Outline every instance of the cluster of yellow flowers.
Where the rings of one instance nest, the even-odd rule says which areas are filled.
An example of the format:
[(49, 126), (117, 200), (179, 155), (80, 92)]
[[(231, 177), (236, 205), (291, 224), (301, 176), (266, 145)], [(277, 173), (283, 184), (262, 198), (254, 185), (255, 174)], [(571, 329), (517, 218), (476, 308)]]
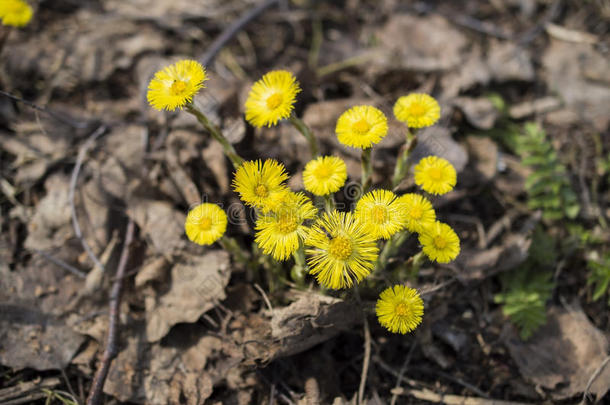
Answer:
[[(371, 166), (370, 149), (388, 134), (388, 120), (382, 111), (372, 106), (364, 105), (351, 107), (338, 118), (335, 130), (338, 141), (347, 146), (362, 149), (364, 195), (357, 201), (353, 212), (341, 212), (336, 209), (333, 195), (343, 187), (347, 179), (346, 163), (338, 156), (318, 156), (317, 145), (309, 130), (292, 112), (296, 97), (301, 90), (295, 77), (288, 71), (271, 71), (253, 85), (245, 105), (245, 119), (255, 127), (271, 126), (288, 118), (310, 142), (313, 159), (306, 164), (303, 173), (304, 189), (317, 198), (325, 198), (325, 209), (319, 210), (305, 193), (292, 191), (286, 184), (289, 176), (283, 164), (273, 159), (245, 161), (238, 157), (232, 160), (236, 168), (232, 186), (243, 202), (257, 212), (255, 241), (261, 251), (279, 261), (284, 261), (294, 257), (296, 263), (302, 263), (321, 285), (330, 289), (349, 288), (360, 282), (377, 268), (381, 271), (385, 265), (381, 258), (388, 249), (411, 233), (417, 234), (424, 254), (431, 260), (446, 264), (455, 259), (460, 251), (460, 240), (450, 226), (438, 221), (431, 201), (423, 195), (412, 193), (398, 195), (387, 189), (368, 190)], [(153, 108), (171, 110), (184, 107), (199, 118), (209, 131), (215, 131), (191, 102), (206, 80), (205, 69), (195, 61), (185, 60), (156, 73), (149, 86), (148, 99)], [(381, 324), (392, 332), (406, 333), (416, 328), (423, 316), (423, 301), (415, 289), (396, 284), (382, 292), (376, 306), (376, 313)], [(185, 228), (190, 241), (204, 245), (211, 244), (222, 238), (227, 226), (227, 216), (217, 205), (204, 203), (191, 210), (187, 216)], [(433, 125), (440, 117), (440, 108), (436, 100), (427, 94), (411, 94), (397, 99), (393, 109), (396, 119), (406, 124), (407, 138), (412, 135), (408, 131)], [(427, 156), (414, 166), (415, 183), (430, 195), (441, 195), (451, 191), (456, 184), (456, 171), (449, 161), (436, 156)], [(401, 181), (407, 171), (402, 168), (396, 171), (394, 180)], [(227, 154), (236, 152), (224, 144)], [(407, 151), (400, 162), (406, 165)], [(223, 142), (221, 135), (215, 136)]]
[(22, 0), (0, 0), (0, 17), (2, 24), (7, 26), (22, 27), (28, 24), (32, 18), (33, 12), (32, 8), (29, 4)]

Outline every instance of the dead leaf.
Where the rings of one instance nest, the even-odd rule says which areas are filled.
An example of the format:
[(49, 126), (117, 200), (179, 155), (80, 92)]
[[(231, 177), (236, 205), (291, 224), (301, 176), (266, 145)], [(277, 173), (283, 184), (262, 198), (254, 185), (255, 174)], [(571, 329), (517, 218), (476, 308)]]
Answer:
[(181, 322), (196, 322), (201, 315), (214, 307), (220, 301), (226, 297), (225, 288), (228, 283), (230, 275), (229, 257), (227, 252), (219, 250), (212, 250), (200, 256), (183, 256), (179, 262), (171, 269), (171, 282), (168, 290), (157, 297), (146, 297), (147, 324), (146, 329), (148, 342), (154, 342), (160, 340), (170, 329), (174, 325)]
[(498, 111), (489, 98), (485, 97), (476, 98), (466, 97), (458, 97), (453, 101), (453, 105), (460, 109), (464, 114), (468, 122), (477, 128), (485, 130), (490, 129), (493, 127), (498, 116)]
[(38, 370), (63, 369), (67, 366), (78, 349), (84, 341), (84, 337), (74, 332), (59, 319), (51, 314), (41, 312), (32, 307), (3, 303), (0, 306), (0, 364), (18, 370), (28, 367)]
[(492, 40), (490, 43), (489, 53), (487, 57), (487, 61), (493, 79), (499, 82), (503, 82), (512, 80), (525, 81), (533, 81), (535, 77), (534, 67), (529, 52), (524, 48), (520, 47), (513, 42)]
[[(610, 102), (610, 78), (607, 77), (610, 70), (610, 61), (590, 44), (572, 43), (555, 40), (551, 40), (550, 46), (546, 50), (542, 58), (542, 63), (546, 71), (545, 79), (549, 88), (559, 94), (568, 109), (573, 113), (573, 117), (583, 122), (590, 122), (599, 131), (605, 131), (610, 121), (607, 107)], [(601, 79), (606, 75), (606, 80)]]
[[(381, 62), (384, 66), (426, 72), (449, 70), (456, 67), (462, 62), (462, 52), (467, 43), (466, 37), (443, 17), (437, 15), (427, 16), (418, 16), (407, 14), (394, 14), (389, 20), (376, 34), (383, 50), (385, 59)], [(396, 40), (401, 38), (406, 40)]]
[(171, 204), (165, 201), (153, 200), (141, 200), (137, 199), (130, 203), (130, 213), (144, 235), (151, 240), (153, 246), (159, 253), (167, 255), (173, 255), (184, 247), (185, 243), (182, 237), (184, 233), (185, 214), (173, 208)]
[[(524, 378), (551, 391), (551, 396), (556, 400), (563, 400), (582, 393), (585, 389), (591, 377), (601, 365), (608, 355), (608, 342), (603, 333), (592, 324), (582, 310), (578, 308), (566, 308), (553, 307), (548, 311), (547, 324), (538, 330), (531, 339), (526, 342), (522, 341), (513, 327), (507, 325), (503, 332), (503, 339)], [(593, 382), (589, 391), (596, 395), (597, 400), (601, 399), (606, 393), (610, 387), (610, 367), (605, 367)]]

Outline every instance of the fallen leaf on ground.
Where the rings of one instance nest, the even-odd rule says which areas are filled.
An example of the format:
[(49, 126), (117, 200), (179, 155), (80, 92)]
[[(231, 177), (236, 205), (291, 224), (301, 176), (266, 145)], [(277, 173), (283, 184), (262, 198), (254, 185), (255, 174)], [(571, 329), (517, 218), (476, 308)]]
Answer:
[[(503, 334), (503, 339), (524, 378), (549, 390), (554, 400), (562, 400), (583, 393), (591, 378), (608, 356), (608, 341), (604, 334), (592, 324), (581, 309), (552, 307), (548, 312), (547, 324), (538, 330), (531, 339), (525, 342), (520, 339), (517, 333), (511, 325), (506, 325)], [(606, 365), (592, 382), (589, 391), (599, 400), (604, 396), (610, 387), (610, 368)]]

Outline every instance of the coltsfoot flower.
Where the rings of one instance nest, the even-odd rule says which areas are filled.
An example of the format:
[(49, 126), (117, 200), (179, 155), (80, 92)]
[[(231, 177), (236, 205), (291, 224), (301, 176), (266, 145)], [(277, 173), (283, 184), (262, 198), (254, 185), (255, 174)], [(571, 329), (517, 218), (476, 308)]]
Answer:
[(0, 0), (0, 19), (2, 20), (2, 24), (7, 26), (22, 27), (29, 23), (33, 14), (33, 9), (29, 4), (21, 0)]
[(323, 156), (316, 159), (312, 160), (307, 163), (303, 172), (303, 182), (306, 190), (318, 196), (322, 196), (334, 193), (338, 191), (344, 185), (347, 178), (347, 170), (345, 162), (341, 158), (333, 156)]
[(339, 118), (337, 122), (335, 131), (338, 137), (339, 142), (345, 145), (357, 148), (366, 149), (379, 142), (387, 135), (388, 129), (387, 119), (383, 112), (373, 106), (355, 106), (344, 112)]
[(252, 86), (245, 104), (245, 117), (247, 121), (255, 127), (259, 128), (265, 126), (271, 127), (281, 120), (289, 117), (293, 109), (297, 94), (301, 91), (299, 84), (291, 72), (281, 70), (268, 72)]
[(290, 192), (284, 183), (288, 177), (284, 166), (280, 163), (273, 159), (268, 159), (263, 162), (260, 160), (244, 162), (236, 171), (233, 181), (233, 187), (235, 191), (239, 193), (242, 200), (249, 206), (259, 209), (264, 213), (271, 211), (278, 207), (285, 193)]
[(205, 69), (199, 62), (192, 60), (182, 60), (157, 72), (149, 83), (147, 95), (147, 100), (152, 107), (158, 110), (164, 110), (173, 111), (178, 108), (181, 108), (192, 102), (194, 96), (200, 89), (204, 87), (204, 81), (207, 80)]
[(400, 121), (405, 123), (409, 128), (421, 128), (430, 126), (436, 123), (440, 117), (440, 107), (437, 101), (432, 97), (427, 94), (413, 93), (406, 96), (400, 97), (396, 102), (393, 109), (395, 117)]
[(226, 230), (227, 224), (227, 215), (220, 207), (215, 204), (209, 203), (203, 203), (190, 210), (187, 216), (185, 224), (185, 229), (187, 236), (191, 241), (200, 245), (210, 245), (222, 237)]
[(450, 162), (445, 159), (434, 156), (429, 156), (420, 160), (414, 169), (415, 183), (425, 191), (431, 194), (442, 195), (452, 190), (456, 184), (457, 180), (457, 174), (455, 169)]
[(422, 246), (422, 250), (430, 260), (434, 260), (440, 263), (448, 263), (455, 259), (460, 254), (460, 242), (459, 238), (453, 229), (448, 224), (437, 221), (433, 224), (423, 229), (419, 235), (419, 241)]
[(421, 232), (424, 228), (433, 224), (436, 220), (436, 214), (431, 202), (426, 198), (418, 194), (412, 193), (408, 193), (399, 197), (399, 201), (405, 205), (406, 227), (410, 232)]
[(380, 324), (393, 333), (398, 333), (405, 334), (414, 330), (421, 323), (424, 310), (423, 302), (419, 294), (415, 289), (402, 285), (396, 285), (386, 289), (381, 293), (376, 305), (376, 313)]
[(324, 214), (313, 225), (305, 242), (306, 250), (308, 256), (307, 262), (310, 268), (310, 273), (316, 276), (317, 281), (324, 286), (331, 289), (339, 289), (349, 287), (359, 282), (372, 271), (378, 256), (378, 249), (375, 239), (360, 222), (350, 213), (332, 211)]
[(368, 231), (376, 238), (388, 239), (397, 232), (405, 228), (407, 219), (406, 212), (406, 208), (392, 191), (381, 189), (370, 192), (364, 195), (357, 203), (354, 214), (365, 226)]
[(279, 208), (275, 211), (260, 216), (256, 222), (256, 235), (255, 240), (260, 248), (262, 249), (264, 254), (271, 255), (275, 259), (281, 261), (288, 259), (298, 248), (307, 235), (308, 229), (304, 222), (316, 217), (317, 211), (310, 199), (302, 193), (298, 193), (286, 192), (283, 197)]

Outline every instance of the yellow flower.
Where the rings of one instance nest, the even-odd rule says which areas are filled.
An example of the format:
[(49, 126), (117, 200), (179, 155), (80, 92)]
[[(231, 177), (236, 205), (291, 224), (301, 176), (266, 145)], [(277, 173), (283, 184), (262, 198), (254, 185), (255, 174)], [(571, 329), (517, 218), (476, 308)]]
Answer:
[(419, 241), (422, 246), (422, 250), (430, 260), (435, 260), (440, 263), (448, 263), (455, 259), (459, 254), (460, 250), (460, 242), (459, 238), (453, 229), (447, 224), (436, 221), (435, 223), (430, 226), (423, 229), (419, 236)]
[(164, 110), (172, 111), (177, 108), (181, 108), (192, 102), (194, 96), (200, 89), (204, 87), (204, 81), (207, 80), (206, 73), (204, 67), (196, 61), (192, 60), (182, 60), (156, 73), (148, 85), (147, 99), (150, 105), (157, 110)]
[(345, 162), (338, 157), (332, 156), (323, 156), (311, 161), (307, 163), (303, 172), (303, 182), (306, 189), (315, 195), (322, 196), (336, 192), (343, 186), (347, 178), (347, 170)]
[(426, 94), (413, 93), (406, 96), (400, 97), (396, 102), (393, 109), (395, 117), (400, 121), (406, 123), (409, 128), (421, 128), (430, 126), (436, 123), (440, 117), (440, 107), (437, 101), (432, 97)]
[(381, 293), (376, 305), (376, 313), (380, 324), (393, 333), (398, 333), (405, 334), (415, 329), (421, 323), (424, 310), (423, 302), (419, 294), (415, 289), (401, 285), (396, 285), (393, 287), (389, 287)]
[(310, 256), (307, 261), (310, 268), (310, 273), (316, 276), (317, 281), (324, 286), (331, 289), (350, 287), (355, 283), (359, 282), (370, 273), (374, 266), (378, 256), (376, 241), (367, 228), (362, 224), (350, 213), (332, 211), (321, 216), (312, 227), (304, 244), (309, 247), (305, 252)]
[(441, 195), (451, 191), (456, 184), (457, 180), (457, 174), (455, 169), (450, 162), (445, 159), (434, 156), (429, 156), (420, 160), (414, 169), (415, 183), (428, 193)]
[(29, 4), (21, 0), (0, 0), (0, 16), (3, 25), (18, 27), (23, 27), (29, 23), (33, 14), (33, 9)]
[(357, 203), (354, 214), (360, 221), (366, 225), (373, 237), (378, 238), (388, 239), (394, 234), (404, 228), (406, 224), (406, 211), (404, 206), (393, 192), (388, 190), (379, 189), (370, 192), (364, 195)]
[(227, 217), (225, 213), (220, 207), (215, 204), (209, 203), (202, 203), (188, 212), (185, 224), (185, 229), (187, 236), (191, 241), (200, 245), (209, 245), (215, 242), (224, 234), (227, 226)]
[(235, 191), (239, 193), (242, 200), (250, 206), (260, 209), (265, 213), (274, 210), (278, 205), (282, 197), (288, 190), (287, 186), (283, 184), (288, 177), (283, 165), (275, 160), (268, 159), (263, 162), (260, 160), (243, 162), (245, 163), (237, 169), (233, 181), (233, 187)]
[(315, 218), (317, 214), (317, 210), (312, 203), (311, 200), (302, 193), (295, 193), (289, 192), (285, 194), (280, 207), (276, 211), (260, 216), (256, 223), (256, 229), (257, 231), (255, 240), (260, 248), (262, 249), (264, 254), (271, 254), (274, 259), (282, 261), (288, 259), (299, 247), (301, 243), (306, 237), (309, 228), (302, 223), (307, 220)]
[(339, 118), (337, 122), (335, 131), (338, 137), (339, 142), (348, 146), (365, 149), (368, 148), (382, 140), (386, 135), (388, 131), (387, 119), (383, 112), (376, 108), (371, 106), (355, 106), (343, 113)]
[(259, 128), (265, 126), (271, 127), (281, 120), (289, 117), (293, 109), (297, 94), (301, 91), (299, 84), (291, 72), (281, 70), (268, 72), (252, 86), (245, 104), (245, 119), (255, 127)]
[(419, 194), (409, 193), (399, 197), (399, 201), (403, 203), (405, 207), (406, 223), (406, 228), (411, 232), (421, 232), (423, 228), (435, 224), (436, 216), (432, 203), (427, 199)]

